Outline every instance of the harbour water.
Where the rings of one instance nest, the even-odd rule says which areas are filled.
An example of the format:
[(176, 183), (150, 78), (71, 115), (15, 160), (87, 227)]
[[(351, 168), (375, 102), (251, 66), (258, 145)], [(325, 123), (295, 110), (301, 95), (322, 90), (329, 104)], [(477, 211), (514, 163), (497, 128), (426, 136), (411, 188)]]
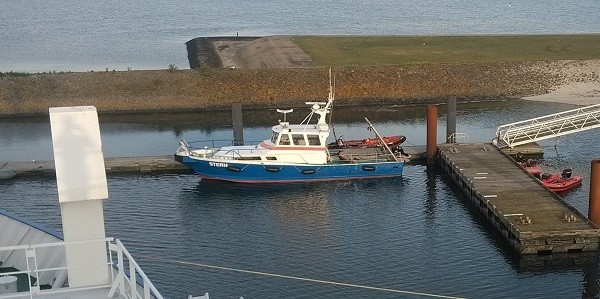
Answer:
[[(403, 178), (379, 180), (340, 181), (332, 183), (275, 185), (245, 185), (202, 181), (190, 174), (124, 175), (108, 177), (110, 199), (105, 202), (106, 234), (121, 239), (162, 293), (168, 298), (183, 298), (208, 292), (211, 298), (382, 298), (414, 297), (394, 291), (406, 291), (472, 298), (598, 298), (600, 277), (597, 253), (518, 258), (495, 231), (457, 191), (439, 170), (421, 165), (406, 165)], [(107, 156), (165, 155), (175, 152), (178, 139), (232, 139), (229, 115), (225, 112), (151, 116), (100, 116), (103, 147)], [(333, 120), (337, 137), (358, 138), (368, 135), (363, 117), (368, 116), (382, 135), (407, 135), (407, 144), (425, 144), (425, 107), (387, 107), (377, 108), (334, 109)], [(471, 142), (490, 142), (498, 125), (575, 108), (571, 105), (518, 101), (458, 104), (457, 131), (467, 133)], [(590, 161), (598, 158), (600, 133), (597, 129), (562, 137), (557, 145), (553, 139), (542, 143), (545, 153), (542, 163), (547, 172), (571, 168), (574, 174), (583, 176), (583, 186), (565, 195), (566, 202), (587, 215)], [(60, 231), (60, 217), (54, 178), (0, 180), (0, 200), (2, 208)], [(44, 119), (1, 119), (0, 124), (0, 161), (43, 160), (51, 158), (51, 145), (48, 121)], [(268, 129), (279, 116), (275, 111), (264, 112), (246, 111), (244, 115), (245, 140), (268, 138)], [(439, 111), (438, 142), (443, 142), (445, 130), (444, 106)], [(277, 277), (206, 266), (215, 266), (282, 275)], [(302, 110), (288, 115), (288, 119), (305, 115)], [(356, 286), (327, 284), (323, 281), (340, 282)], [(357, 286), (387, 289), (364, 289)]]
[(323, 35), (462, 35), (485, 34), (549, 34), (600, 33), (600, 2), (593, 0), (564, 1), (556, 0), (524, 1), (514, 0), (488, 1), (464, 0), (410, 0), (406, 1), (380, 0), (353, 1), (349, 0), (328, 1), (318, 0), (295, 1), (291, 0), (271, 0), (195, 1), (191, 0), (151, 1), (133, 0), (129, 1), (57, 0), (50, 2), (39, 0), (20, 1), (0, 0), (0, 27), (2, 31), (0, 43), (0, 71), (38, 72), (126, 70), (131, 69), (166, 69), (172, 64), (181, 69), (188, 68), (185, 41), (202, 36)]

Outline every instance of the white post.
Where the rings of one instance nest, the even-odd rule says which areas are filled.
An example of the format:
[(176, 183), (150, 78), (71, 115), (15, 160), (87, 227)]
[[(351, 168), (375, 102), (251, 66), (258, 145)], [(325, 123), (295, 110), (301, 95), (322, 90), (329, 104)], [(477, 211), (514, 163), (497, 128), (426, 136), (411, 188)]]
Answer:
[(94, 240), (99, 241), (70, 244), (66, 245), (66, 256), (69, 287), (81, 287), (105, 284), (109, 283), (106, 245), (104, 240), (105, 235), (102, 200), (108, 198), (107, 185), (97, 112), (94, 106), (82, 106), (78, 107), (49, 108), (58, 193), (61, 210), (64, 237), (66, 242)]

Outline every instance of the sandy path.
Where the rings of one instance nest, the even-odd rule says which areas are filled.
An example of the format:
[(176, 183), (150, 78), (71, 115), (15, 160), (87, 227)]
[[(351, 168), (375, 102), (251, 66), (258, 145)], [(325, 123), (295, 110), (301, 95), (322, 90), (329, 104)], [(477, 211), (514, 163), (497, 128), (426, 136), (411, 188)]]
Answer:
[(568, 61), (556, 62), (552, 68), (543, 71), (552, 73), (560, 78), (554, 89), (548, 93), (534, 96), (524, 97), (525, 100), (566, 103), (585, 106), (589, 105), (600, 104), (600, 60), (589, 60), (587, 61)]
[(222, 61), (223, 67), (232, 68), (280, 68), (309, 67), (313, 64), (309, 56), (304, 53), (290, 37), (282, 36), (271, 36), (261, 38), (251, 41), (242, 42), (236, 41), (215, 41), (213, 43)]
[(585, 106), (589, 105), (600, 104), (600, 82), (591, 82), (589, 83), (577, 82), (572, 83), (560, 86), (555, 90), (546, 94), (528, 97), (524, 97), (523, 99), (527, 100), (549, 102), (555, 102), (566, 103)]

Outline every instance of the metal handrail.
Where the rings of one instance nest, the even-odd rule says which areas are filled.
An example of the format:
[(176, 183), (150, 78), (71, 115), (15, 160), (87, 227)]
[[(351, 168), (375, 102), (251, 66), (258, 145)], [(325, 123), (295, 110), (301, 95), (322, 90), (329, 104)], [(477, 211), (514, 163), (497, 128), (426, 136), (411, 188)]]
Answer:
[(512, 147), (519, 145), (578, 132), (598, 127), (600, 127), (600, 104), (553, 114), (532, 119), (499, 126), (496, 132), (496, 138), (504, 142), (507, 146)]
[(467, 133), (463, 133), (455, 132), (457, 133), (453, 133), (447, 138), (447, 142), (452, 143), (463, 143), (468, 142), (469, 138), (470, 138), (468, 134)]
[[(125, 291), (124, 284), (118, 279), (121, 278), (128, 281), (129, 283), (131, 294), (129, 295), (135, 295), (135, 298), (142, 298), (149, 299), (151, 293), (154, 298), (163, 299), (162, 295), (158, 291), (124, 246), (119, 239), (115, 239), (116, 247), (115, 253), (117, 251), (119, 269), (119, 273), (112, 286), (111, 293), (113, 292), (113, 288), (119, 288), (122, 293)], [(143, 283), (144, 291), (143, 296), (137, 293), (137, 274), (141, 277)], [(127, 258), (130, 272), (128, 278), (125, 274), (123, 263), (123, 255)]]
[[(600, 104), (595, 104), (597, 105), (592, 105), (584, 107), (547, 115), (526, 120), (516, 122), (509, 124), (501, 125), (498, 129), (503, 128), (501, 127), (519, 126), (523, 124), (535, 122), (540, 122), (539, 120), (548, 119), (541, 122), (550, 121), (556, 119), (565, 118), (562, 116), (575, 113), (580, 114), (578, 113), (583, 113), (596, 112), (596, 110), (600, 109)], [(586, 111), (591, 110), (593, 111)]]
[[(27, 245), (0, 247), (0, 251), (8, 251), (23, 250), (26, 268), (25, 270), (2, 273), (2, 275), (27, 274), (29, 283), (29, 297), (32, 298), (40, 294), (49, 293), (89, 290), (106, 287), (112, 287), (110, 292), (114, 292), (112, 288), (117, 289), (126, 297), (131, 298), (143, 298), (148, 299), (152, 298), (163, 299), (161, 295), (120, 241), (109, 237), (104, 239), (89, 240), (68, 242), (64, 241)], [(42, 248), (57, 247), (65, 247), (68, 245), (88, 243), (93, 242), (105, 242), (110, 251), (107, 255), (106, 265), (114, 267), (112, 252), (117, 252), (117, 270), (119, 274), (115, 277), (111, 270), (110, 280), (112, 284), (85, 287), (72, 288), (68, 287), (56, 289), (41, 290), (39, 285), (40, 281), (40, 274), (45, 272), (54, 271), (68, 270), (67, 266), (52, 267), (40, 268), (37, 260), (37, 250)], [(144, 289), (144, 294), (138, 294), (137, 289), (137, 279), (138, 274), (141, 279), (141, 285)], [(123, 259), (123, 254), (127, 259), (130, 270), (128, 275), (125, 275), (125, 271)], [(0, 298), (7, 298), (24, 295), (20, 293), (6, 294), (0, 295)], [(128, 291), (123, 284), (119, 284), (120, 279), (129, 281), (129, 287)], [(32, 274), (36, 282), (32, 284)], [(30, 263), (30, 259), (33, 259), (33, 263)]]
[[(208, 140), (186, 141), (186, 142), (190, 149), (200, 149), (204, 148), (204, 143), (205, 144), (209, 144), (211, 145), (206, 147), (211, 148), (218, 148), (227, 146), (231, 146), (235, 145), (235, 141), (230, 139), (206, 139)], [(243, 142), (247, 145), (254, 145), (259, 144), (259, 143), (264, 141), (265, 140), (260, 140), (258, 141), (245, 141)], [(203, 144), (203, 145), (197, 145), (199, 144)]]
[[(234, 140), (224, 139), (213, 139), (215, 140), (209, 139), (211, 140), (205, 140), (193, 141), (187, 142), (187, 143), (191, 149), (199, 149), (204, 148), (204, 144), (209, 144), (210, 144), (209, 148), (213, 148), (225, 146), (229, 146), (234, 145)], [(215, 145), (218, 144), (221, 143), (225, 145), (219, 146)], [(202, 146), (199, 146), (195, 144), (203, 144)]]

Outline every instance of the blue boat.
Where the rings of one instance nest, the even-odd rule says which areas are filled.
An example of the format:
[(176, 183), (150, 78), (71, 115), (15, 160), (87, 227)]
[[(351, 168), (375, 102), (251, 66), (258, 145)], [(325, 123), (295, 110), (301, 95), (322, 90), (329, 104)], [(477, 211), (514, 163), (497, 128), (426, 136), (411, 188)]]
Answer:
[[(377, 132), (377, 137), (382, 141), (379, 147), (367, 149), (328, 149), (327, 139), (330, 133), (330, 128), (326, 121), (326, 116), (330, 113), (334, 99), (331, 83), (327, 102), (307, 102), (311, 107), (311, 111), (300, 124), (291, 124), (286, 121), (286, 114), (294, 110), (276, 110), (284, 114), (284, 120), (272, 127), (271, 138), (263, 141), (256, 145), (232, 145), (220, 147), (208, 146), (215, 143), (180, 141), (180, 145), (174, 156), (176, 160), (188, 166), (204, 179), (219, 180), (244, 183), (267, 183), (302, 182), (393, 177), (402, 176), (404, 157), (400, 150), (392, 151)], [(374, 130), (367, 118), (370, 127)]]

